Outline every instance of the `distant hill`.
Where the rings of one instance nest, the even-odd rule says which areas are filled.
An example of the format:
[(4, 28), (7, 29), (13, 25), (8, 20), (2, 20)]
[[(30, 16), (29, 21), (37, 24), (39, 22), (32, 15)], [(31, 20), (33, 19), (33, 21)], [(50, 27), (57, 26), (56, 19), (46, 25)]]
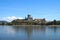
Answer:
[(0, 25), (4, 25), (8, 23), (7, 21), (0, 21)]

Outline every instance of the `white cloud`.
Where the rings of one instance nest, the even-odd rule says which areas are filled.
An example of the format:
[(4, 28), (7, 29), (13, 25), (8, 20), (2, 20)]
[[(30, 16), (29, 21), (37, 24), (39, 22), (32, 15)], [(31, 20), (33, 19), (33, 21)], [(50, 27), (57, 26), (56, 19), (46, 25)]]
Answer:
[(12, 20), (19, 19), (24, 19), (21, 17), (9, 16), (10, 17), (6, 17), (0, 18), (0, 20), (8, 21), (11, 22)]

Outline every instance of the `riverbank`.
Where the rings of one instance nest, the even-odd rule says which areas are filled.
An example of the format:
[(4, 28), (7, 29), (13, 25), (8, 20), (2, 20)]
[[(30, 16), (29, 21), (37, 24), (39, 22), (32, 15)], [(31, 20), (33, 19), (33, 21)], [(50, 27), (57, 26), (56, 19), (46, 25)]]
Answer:
[(53, 27), (60, 26), (60, 25), (0, 25), (1, 26), (21, 26), (19, 27), (24, 26), (29, 26), (27, 27), (32, 26), (52, 26)]

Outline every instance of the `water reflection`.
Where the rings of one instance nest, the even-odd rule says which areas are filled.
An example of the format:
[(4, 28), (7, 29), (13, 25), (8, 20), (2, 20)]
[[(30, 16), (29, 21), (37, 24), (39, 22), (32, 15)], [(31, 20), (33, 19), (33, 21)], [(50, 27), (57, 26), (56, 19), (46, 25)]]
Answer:
[(52, 31), (56, 33), (59, 28), (60, 30), (60, 26), (49, 26), (48, 28)]
[(46, 40), (50, 39), (51, 40), (52, 39), (54, 39), (52, 40), (57, 39), (55, 40), (60, 39), (59, 36), (60, 38), (60, 27), (54, 26), (0, 26), (0, 38), (10, 38), (11, 40), (11, 38), (15, 39), (26, 40), (38, 40), (36, 39), (42, 40)]
[[(20, 26), (15, 26), (15, 27), (13, 27), (16, 30), (16, 32), (19, 32), (20, 31), (21, 32), (21, 31), (24, 31), (25, 35), (26, 36), (27, 33), (27, 38), (28, 38), (28, 40), (32, 40), (32, 38), (31, 38), (33, 36), (33, 34), (39, 34), (39, 35), (43, 34), (44, 35), (45, 34), (45, 29), (47, 28), (45, 26), (22, 26), (21, 28)], [(22, 30), (20, 31), (20, 30)]]
[(32, 35), (31, 36), (33, 29), (34, 28), (30, 26), (26, 26), (25, 29), (26, 32), (28, 37), (28, 40), (30, 40)]
[(15, 29), (11, 28), (13, 27), (7, 26), (1, 26), (0, 29), (0, 34), (9, 34), (7, 35), (12, 34), (16, 33), (15, 32)]

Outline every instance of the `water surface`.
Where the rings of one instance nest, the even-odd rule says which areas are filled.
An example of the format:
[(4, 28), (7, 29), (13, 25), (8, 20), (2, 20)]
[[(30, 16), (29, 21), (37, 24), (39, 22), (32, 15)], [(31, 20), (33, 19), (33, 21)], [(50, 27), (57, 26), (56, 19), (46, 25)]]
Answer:
[(0, 26), (0, 40), (60, 40), (60, 26)]

